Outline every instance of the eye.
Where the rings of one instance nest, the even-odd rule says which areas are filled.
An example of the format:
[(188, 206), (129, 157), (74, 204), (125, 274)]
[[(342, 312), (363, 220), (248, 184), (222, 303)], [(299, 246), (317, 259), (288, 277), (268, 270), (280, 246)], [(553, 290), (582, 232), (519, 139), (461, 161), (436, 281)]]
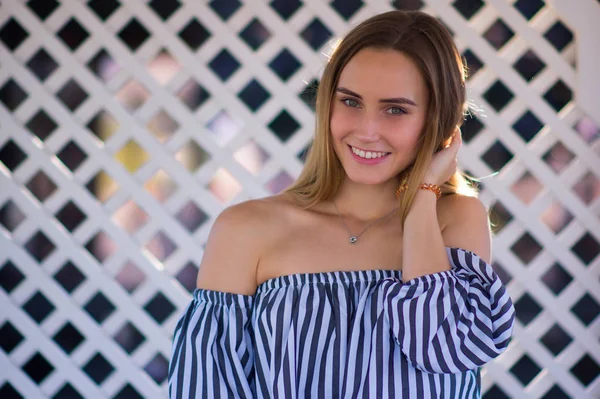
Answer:
[(360, 104), (355, 99), (349, 98), (345, 98), (341, 100), (346, 106), (357, 108)]
[(404, 109), (397, 107), (392, 107), (387, 110), (387, 111), (389, 114), (396, 115), (401, 115), (406, 113), (404, 110)]

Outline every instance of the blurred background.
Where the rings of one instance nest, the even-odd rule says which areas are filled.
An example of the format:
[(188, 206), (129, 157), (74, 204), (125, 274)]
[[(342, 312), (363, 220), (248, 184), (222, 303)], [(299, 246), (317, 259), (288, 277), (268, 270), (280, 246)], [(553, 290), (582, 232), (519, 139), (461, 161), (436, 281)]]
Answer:
[(231, 204), (280, 192), (299, 174), (314, 128), (314, 96), (331, 43), (365, 18), (391, 9), (422, 10), (439, 18), (450, 29), (469, 68), (468, 89), (474, 113), (465, 120), (459, 165), (472, 176), (483, 177), (481, 199), (489, 207), (494, 228), (494, 266), (514, 300), (518, 320), (509, 350), (482, 371), (483, 398), (600, 398), (600, 166), (600, 50), (600, 0), (444, 0), (364, 1), (286, 0), (262, 1), (90, 0), (2, 0), (0, 4), (0, 317), (0, 398), (134, 398), (167, 396), (166, 381), (173, 329), (192, 292), (207, 235), (217, 214)]

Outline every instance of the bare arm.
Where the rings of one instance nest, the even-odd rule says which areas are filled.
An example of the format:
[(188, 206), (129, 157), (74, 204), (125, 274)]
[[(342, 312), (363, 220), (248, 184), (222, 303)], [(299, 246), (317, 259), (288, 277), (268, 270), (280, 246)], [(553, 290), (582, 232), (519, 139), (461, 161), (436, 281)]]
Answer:
[(256, 271), (262, 247), (260, 238), (263, 236), (265, 223), (261, 219), (261, 212), (263, 208), (257, 201), (249, 201), (226, 209), (218, 216), (214, 223), (210, 233), (200, 267), (197, 279), (197, 288), (248, 295), (253, 295), (257, 290), (256, 277)]
[(197, 279), (197, 287), (204, 290), (197, 291), (183, 313), (175, 328), (173, 342), (172, 356), (169, 366), (169, 397), (174, 398), (221, 397), (251, 398), (254, 394), (253, 371), (254, 357), (251, 316), (256, 288), (256, 267), (261, 245), (252, 232), (261, 227), (256, 225), (262, 208), (255, 200), (228, 208), (220, 214), (212, 227)]
[[(486, 209), (477, 198), (453, 195), (442, 198), (436, 208), (435, 196), (420, 195), (405, 226), (406, 247), (402, 274), (404, 282), (386, 278), (382, 285), (385, 300), (384, 307), (394, 337), (407, 359), (418, 368), (429, 373), (457, 373), (478, 368), (500, 355), (509, 345), (514, 324), (515, 310), (510, 297), (498, 276), (489, 264), (490, 250), (490, 239)], [(440, 228), (434, 218), (436, 211), (441, 215), (445, 225)], [(456, 247), (448, 249), (443, 246)]]
[(403, 262), (402, 276), (405, 282), (414, 278), (451, 269), (445, 248), (447, 246), (461, 248), (475, 253), (488, 263), (491, 257), (491, 241), (487, 213), (481, 201), (477, 198), (455, 195), (439, 200), (446, 202), (444, 211), (449, 214), (447, 226), (441, 232), (438, 222), (438, 212), (435, 195), (425, 190), (419, 190), (407, 217), (404, 227)]

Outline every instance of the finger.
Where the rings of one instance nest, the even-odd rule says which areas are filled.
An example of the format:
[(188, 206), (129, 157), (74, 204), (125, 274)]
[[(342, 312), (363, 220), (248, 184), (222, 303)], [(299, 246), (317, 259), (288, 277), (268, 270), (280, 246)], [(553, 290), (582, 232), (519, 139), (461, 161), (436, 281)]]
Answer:
[(462, 133), (460, 129), (461, 128), (457, 128), (453, 136), (452, 143), (454, 145), (461, 146), (463, 141), (462, 140)]
[(462, 133), (460, 129), (460, 128), (457, 127), (453, 133), (452, 138), (455, 139), (460, 139), (462, 137)]
[(452, 145), (456, 143), (457, 139), (460, 135), (460, 129), (458, 128), (456, 128), (453, 133), (448, 140), (447, 143), (444, 148), (448, 148), (452, 146)]

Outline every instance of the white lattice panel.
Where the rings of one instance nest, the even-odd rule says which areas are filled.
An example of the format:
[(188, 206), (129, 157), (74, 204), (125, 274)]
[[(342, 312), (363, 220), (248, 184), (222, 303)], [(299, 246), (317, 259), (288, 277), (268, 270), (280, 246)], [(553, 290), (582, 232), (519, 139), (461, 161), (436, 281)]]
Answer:
[(595, 43), (600, 34), (600, 2), (593, 0), (566, 1), (514, 0), (286, 1), (31, 0), (5, 0), (0, 3), (0, 296), (0, 397), (99, 397), (116, 398), (165, 397), (172, 333), (182, 307), (189, 301), (207, 234), (216, 215), (229, 204), (278, 192), (298, 176), (314, 127), (312, 101), (331, 37), (339, 37), (362, 19), (393, 8), (420, 9), (438, 16), (452, 32), (471, 69), (468, 97), (481, 110), (465, 122), (461, 166), (475, 176), (497, 175), (484, 180), (481, 196), (498, 224), (494, 245), (494, 265), (506, 284), (517, 308), (518, 322), (510, 349), (483, 370), (484, 398), (524, 398), (600, 397), (600, 220), (600, 81), (596, 75), (600, 56)]

